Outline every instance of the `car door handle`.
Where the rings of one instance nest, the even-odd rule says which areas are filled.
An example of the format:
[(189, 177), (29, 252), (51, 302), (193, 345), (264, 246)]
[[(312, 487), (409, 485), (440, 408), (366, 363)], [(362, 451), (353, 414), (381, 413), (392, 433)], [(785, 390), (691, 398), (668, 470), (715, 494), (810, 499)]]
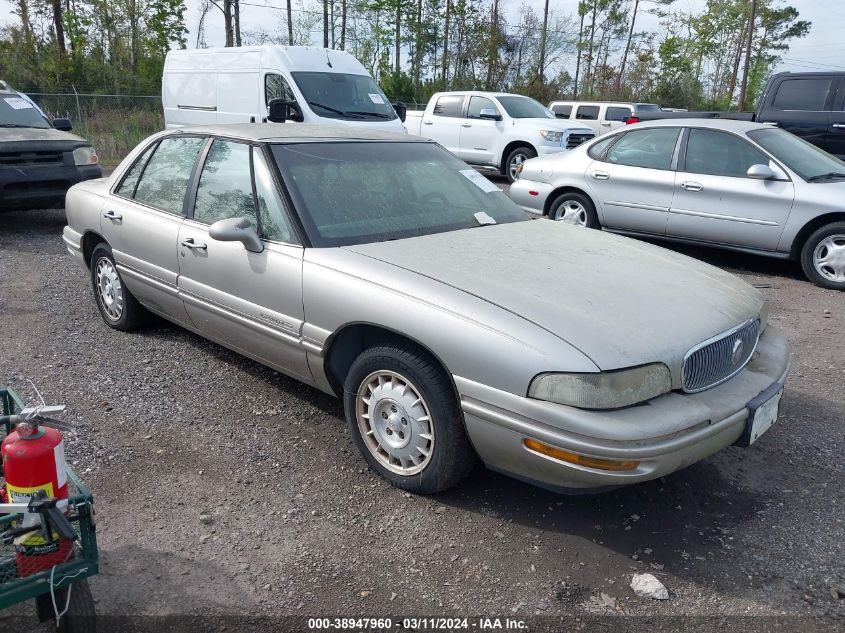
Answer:
[(700, 183), (688, 181), (680, 184), (680, 187), (688, 191), (695, 192), (701, 191), (704, 187)]
[(610, 178), (610, 174), (606, 172), (600, 171), (594, 171), (591, 175), (594, 179), (599, 180), (607, 180)]
[(207, 245), (204, 243), (195, 243), (194, 238), (188, 238), (182, 241), (181, 240), (181, 245), (185, 247), (190, 249), (203, 250), (207, 249)]
[(471, 126), (472, 125), (468, 123), (464, 123), (460, 125), (465, 128), (470, 128)]
[(834, 128), (840, 129), (841, 128), (845, 128), (845, 123), (836, 123), (832, 124), (833, 129)]
[(609, 122), (603, 122), (602, 121), (601, 126), (608, 127), (612, 124)]
[(122, 215), (117, 213), (112, 210), (108, 210), (102, 214), (104, 218), (117, 221), (122, 220)]
[(431, 125), (434, 123), (431, 121), (423, 121), (423, 124), (426, 125)]

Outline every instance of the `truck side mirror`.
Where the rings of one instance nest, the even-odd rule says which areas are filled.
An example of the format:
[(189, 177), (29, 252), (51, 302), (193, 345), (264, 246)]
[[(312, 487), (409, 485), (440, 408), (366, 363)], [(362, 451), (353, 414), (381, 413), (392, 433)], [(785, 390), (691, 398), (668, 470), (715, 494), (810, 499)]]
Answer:
[(273, 98), (268, 103), (268, 115), (267, 119), (272, 122), (282, 123), (288, 120), (302, 122), (304, 118), (297, 102), (280, 98)]
[(400, 102), (392, 103), (392, 105), (400, 121), (404, 123), (406, 121), (407, 109), (406, 105)]
[(494, 109), (492, 108), (482, 108), (479, 112), (479, 118), (489, 120), (500, 121), (504, 118)]
[(72, 124), (69, 118), (55, 118), (52, 122), (53, 128), (60, 131), (70, 132), (72, 129)]

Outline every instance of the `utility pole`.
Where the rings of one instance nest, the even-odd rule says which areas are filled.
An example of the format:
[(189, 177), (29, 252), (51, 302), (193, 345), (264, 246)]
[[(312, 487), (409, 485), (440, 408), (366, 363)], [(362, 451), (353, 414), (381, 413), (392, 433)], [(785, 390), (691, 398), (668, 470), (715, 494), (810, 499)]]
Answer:
[(328, 49), (329, 45), (329, 13), (328, 0), (323, 0), (323, 47)]
[(751, 0), (749, 24), (746, 46), (744, 65), (744, 72), (740, 92), (738, 107), (738, 112), (743, 112), (745, 107), (745, 103), (747, 95), (747, 87), (749, 75), (752, 44), (756, 15), (756, 8), (757, 0)]

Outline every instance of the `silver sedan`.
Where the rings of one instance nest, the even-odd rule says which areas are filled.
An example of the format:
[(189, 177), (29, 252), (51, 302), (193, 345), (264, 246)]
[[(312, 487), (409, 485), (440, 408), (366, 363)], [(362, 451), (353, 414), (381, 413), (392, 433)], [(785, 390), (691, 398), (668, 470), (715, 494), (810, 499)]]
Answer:
[(343, 400), (350, 435), (371, 467), (399, 487), (428, 494), (456, 485), (479, 459), (489, 467), (552, 489), (597, 489), (653, 479), (687, 466), (730, 444), (750, 445), (775, 422), (790, 358), (787, 340), (767, 322), (762, 295), (732, 275), (655, 246), (545, 220), (534, 221), (481, 176), (431, 141), (358, 129), (256, 124), (178, 130), (159, 134), (140, 144), (107, 179), (77, 185), (68, 192), (65, 245), (90, 276), (95, 302), (106, 325), (119, 330), (138, 329), (152, 312)]
[(511, 196), (523, 209), (566, 222), (638, 236), (646, 236), (752, 252), (757, 254), (799, 260), (808, 279), (823, 287), (845, 290), (845, 162), (783, 130), (768, 125), (732, 120), (673, 119), (630, 125), (562, 155), (529, 160), (523, 167), (518, 181), (510, 189)]

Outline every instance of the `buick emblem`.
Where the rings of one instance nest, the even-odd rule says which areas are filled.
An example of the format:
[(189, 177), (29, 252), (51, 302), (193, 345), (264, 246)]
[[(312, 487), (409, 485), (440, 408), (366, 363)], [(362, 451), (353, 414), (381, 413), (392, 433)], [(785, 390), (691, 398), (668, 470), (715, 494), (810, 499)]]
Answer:
[(731, 357), (731, 364), (734, 366), (738, 364), (741, 360), (743, 355), (744, 348), (744, 344), (741, 339), (737, 339), (734, 343), (732, 348)]

